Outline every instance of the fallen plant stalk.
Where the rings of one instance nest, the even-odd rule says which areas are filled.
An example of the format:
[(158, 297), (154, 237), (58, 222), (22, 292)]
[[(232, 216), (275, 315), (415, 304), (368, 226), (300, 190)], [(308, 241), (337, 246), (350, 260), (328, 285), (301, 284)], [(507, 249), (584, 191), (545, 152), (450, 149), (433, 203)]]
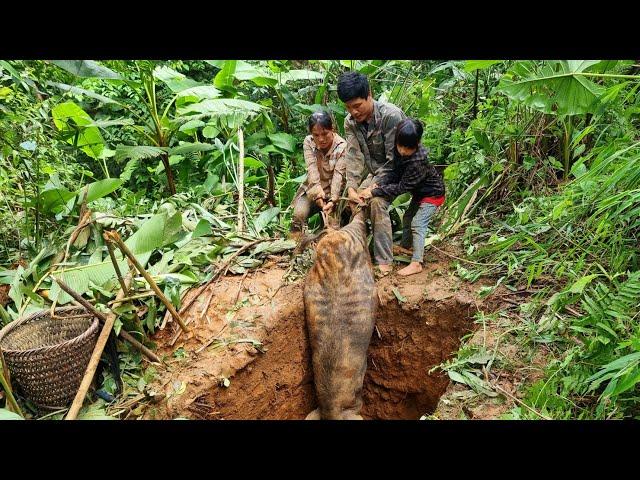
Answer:
[(104, 234), (106, 240), (115, 243), (119, 247), (123, 254), (129, 258), (139, 272), (149, 284), (156, 294), (171, 313), (174, 318), (179, 324), (183, 331), (188, 332), (189, 330), (183, 321), (173, 305), (166, 297), (157, 285), (151, 276), (138, 261), (137, 259), (122, 240), (119, 234), (115, 231), (109, 231)]
[(1, 351), (0, 352), (0, 361), (2, 364), (2, 368), (0, 368), (0, 384), (3, 388), (6, 394), (7, 401), (8, 405), (10, 405), (12, 410), (19, 415), (24, 418), (24, 415), (16, 401), (8, 378), (5, 378), (4, 372), (5, 364)]
[[(63, 290), (72, 297), (86, 309), (90, 311), (95, 316), (100, 319), (104, 323), (106, 323), (108, 319), (103, 313), (98, 310), (81, 296), (62, 281), (53, 277), (60, 287)], [(153, 362), (162, 363), (159, 357), (141, 343), (134, 338), (127, 332), (121, 329), (119, 335), (142, 353)]]

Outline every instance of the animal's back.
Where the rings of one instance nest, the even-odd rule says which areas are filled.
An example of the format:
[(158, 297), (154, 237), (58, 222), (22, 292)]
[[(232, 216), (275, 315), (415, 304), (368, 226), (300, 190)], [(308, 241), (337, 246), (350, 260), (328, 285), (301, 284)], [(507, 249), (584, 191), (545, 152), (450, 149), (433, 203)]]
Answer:
[(366, 242), (366, 230), (363, 217), (359, 215), (349, 225), (338, 231), (332, 231), (321, 239), (316, 249), (316, 260), (305, 281), (304, 298), (307, 323), (311, 345), (314, 375), (321, 418), (342, 418), (357, 414), (361, 406), (361, 391), (366, 365), (366, 352), (373, 332), (376, 301), (375, 281)]

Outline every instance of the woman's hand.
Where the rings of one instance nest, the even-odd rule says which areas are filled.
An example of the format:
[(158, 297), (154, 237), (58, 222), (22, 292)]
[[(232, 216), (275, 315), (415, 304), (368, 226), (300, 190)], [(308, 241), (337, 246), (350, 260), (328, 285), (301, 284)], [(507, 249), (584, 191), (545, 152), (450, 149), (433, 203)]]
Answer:
[(332, 201), (327, 202), (325, 205), (322, 209), (327, 215), (331, 213), (332, 213), (333, 210), (335, 206), (335, 203)]

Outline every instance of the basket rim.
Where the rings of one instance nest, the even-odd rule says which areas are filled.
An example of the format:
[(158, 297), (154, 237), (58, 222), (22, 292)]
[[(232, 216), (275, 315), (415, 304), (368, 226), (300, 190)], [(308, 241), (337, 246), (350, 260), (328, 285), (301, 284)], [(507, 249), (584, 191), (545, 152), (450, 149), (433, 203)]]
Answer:
[[(11, 354), (20, 355), (41, 353), (64, 346), (72, 342), (76, 343), (93, 334), (94, 330), (98, 329), (99, 318), (91, 314), (93, 318), (91, 325), (83, 332), (79, 335), (61, 342), (51, 345), (47, 345), (40, 347), (24, 350), (8, 349), (1, 346), (3, 338), (10, 332), (35, 317), (42, 316), (45, 312), (49, 313), (49, 309), (43, 310), (32, 313), (24, 317), (14, 320), (0, 330), (0, 351), (4, 354)], [(86, 312), (87, 310), (82, 307), (71, 306), (67, 307), (59, 307), (55, 309), (55, 313), (64, 313), (74, 311), (81, 311)]]

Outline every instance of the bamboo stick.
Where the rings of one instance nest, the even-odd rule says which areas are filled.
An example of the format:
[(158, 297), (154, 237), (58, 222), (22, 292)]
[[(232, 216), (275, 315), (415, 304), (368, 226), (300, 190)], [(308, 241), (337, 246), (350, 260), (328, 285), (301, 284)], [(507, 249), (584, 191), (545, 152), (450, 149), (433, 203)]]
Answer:
[[(59, 280), (54, 277), (54, 279), (60, 287), (63, 290), (72, 297), (86, 309), (90, 311), (93, 315), (97, 317), (104, 323), (106, 323), (108, 319), (103, 313), (98, 310), (90, 303), (64, 283), (63, 281)], [(159, 357), (132, 336), (127, 332), (121, 329), (119, 335), (142, 353), (153, 362), (162, 363)]]
[(107, 233), (103, 233), (103, 237), (106, 241), (107, 246), (109, 254), (122, 289), (127, 297), (129, 294), (128, 290), (125, 285), (124, 281), (116, 259), (112, 243), (109, 240), (106, 234)]
[(139, 272), (149, 284), (156, 294), (171, 313), (174, 318), (178, 323), (184, 332), (189, 332), (188, 328), (183, 321), (173, 305), (165, 296), (151, 276), (138, 261), (137, 259), (122, 240), (119, 234), (115, 231), (109, 231), (104, 233), (106, 240), (117, 244), (123, 254), (127, 256)]
[(117, 301), (115, 300), (108, 302), (108, 306), (114, 305), (118, 303), (123, 303), (129, 301), (143, 298), (147, 298), (155, 295), (155, 292), (149, 291), (127, 297), (121, 299)]
[(238, 128), (239, 155), (238, 170), (238, 189), (239, 193), (238, 210), (238, 232), (244, 232), (244, 143), (243, 132), (241, 128)]
[[(64, 420), (75, 420), (81, 408), (88, 390), (92, 381), (103, 351), (105, 347), (116, 318), (116, 314), (111, 311), (107, 316), (91, 356), (86, 370), (72, 404)], [(125, 294), (124, 290), (119, 289), (116, 299), (124, 298)], [(127, 277), (124, 284), (130, 284), (131, 278)]]
[(7, 398), (7, 402), (13, 411), (19, 415), (24, 418), (24, 415), (16, 401), (12, 391), (8, 374), (7, 374), (6, 378), (3, 372), (5, 368), (5, 362), (0, 349), (0, 363), (2, 364), (2, 368), (0, 368), (0, 384), (3, 388), (5, 392)]

